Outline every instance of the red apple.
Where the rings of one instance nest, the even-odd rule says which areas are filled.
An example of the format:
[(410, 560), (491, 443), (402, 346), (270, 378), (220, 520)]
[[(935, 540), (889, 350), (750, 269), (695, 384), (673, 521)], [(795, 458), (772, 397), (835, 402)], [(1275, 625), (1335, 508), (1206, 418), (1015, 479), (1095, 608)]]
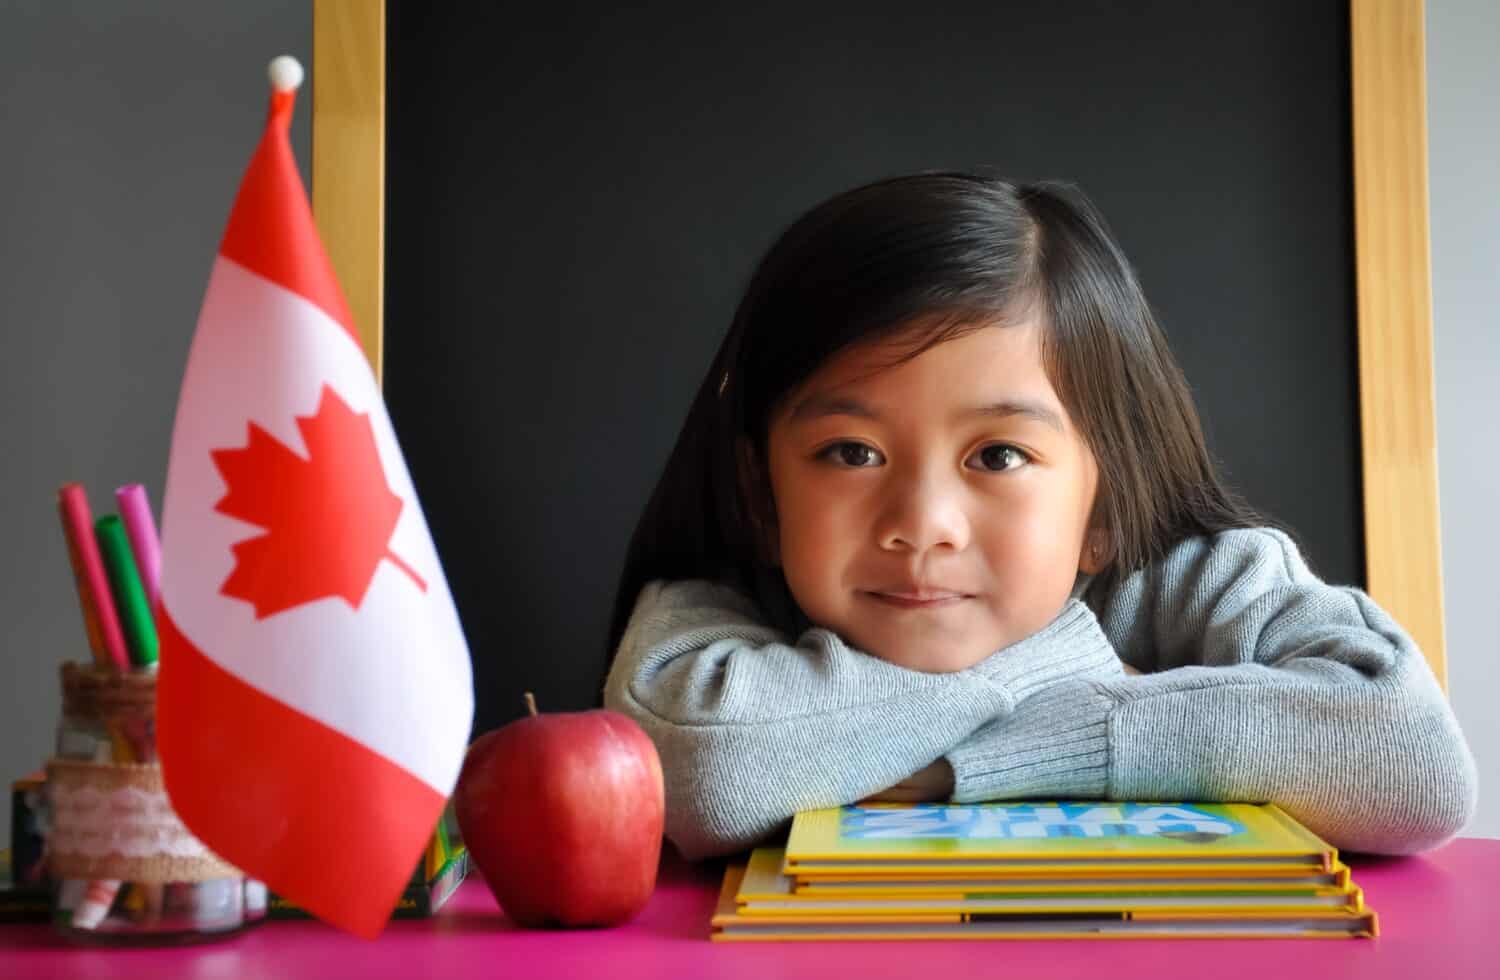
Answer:
[(537, 715), (531, 694), (526, 695), (531, 714), (483, 735), (470, 744), (454, 795), (455, 814), (469, 853), (509, 918), (523, 927), (613, 926), (630, 920), (646, 905), (655, 884), (664, 826), (664, 787), (660, 758), (646, 733), (629, 717), (607, 709)]

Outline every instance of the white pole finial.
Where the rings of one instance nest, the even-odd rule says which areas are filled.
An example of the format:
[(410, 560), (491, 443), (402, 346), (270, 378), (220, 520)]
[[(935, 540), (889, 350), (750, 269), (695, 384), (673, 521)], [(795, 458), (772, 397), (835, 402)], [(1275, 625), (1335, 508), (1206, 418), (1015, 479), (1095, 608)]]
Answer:
[(304, 78), (304, 71), (300, 63), (296, 58), (289, 55), (282, 55), (273, 59), (268, 65), (268, 74), (273, 90), (278, 91), (293, 91), (299, 88)]

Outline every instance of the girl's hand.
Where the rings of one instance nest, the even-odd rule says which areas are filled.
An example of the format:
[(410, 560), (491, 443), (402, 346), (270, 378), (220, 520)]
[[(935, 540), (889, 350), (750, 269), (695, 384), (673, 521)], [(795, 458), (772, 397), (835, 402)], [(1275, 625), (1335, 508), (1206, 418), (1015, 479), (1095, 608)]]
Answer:
[(945, 758), (939, 759), (895, 785), (858, 802), (928, 802), (948, 800), (953, 793), (953, 771)]
[[(944, 801), (950, 799), (954, 788), (953, 770), (945, 758), (940, 758), (901, 782), (859, 801), (863, 803), (878, 802), (927, 802)], [(1125, 674), (1131, 676), (1141, 675), (1141, 671), (1122, 661), (1121, 665)]]
[[(941, 758), (902, 781), (884, 790), (865, 798), (858, 802), (931, 802), (951, 799), (954, 786), (952, 769), (945, 758)], [(1125, 674), (1131, 676), (1139, 676), (1142, 672), (1122, 660), (1121, 665)]]

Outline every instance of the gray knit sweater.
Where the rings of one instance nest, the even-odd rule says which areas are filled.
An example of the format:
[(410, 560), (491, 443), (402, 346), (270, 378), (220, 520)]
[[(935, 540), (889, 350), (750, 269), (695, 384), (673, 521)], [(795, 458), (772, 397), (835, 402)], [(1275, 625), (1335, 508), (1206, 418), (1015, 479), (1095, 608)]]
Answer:
[[(848, 646), (829, 629), (810, 628), (794, 641), (763, 624), (750, 600), (729, 587), (704, 581), (652, 582), (641, 592), (606, 683), (605, 705), (636, 719), (659, 749), (666, 777), (666, 835), (689, 859), (741, 850), (781, 832), (797, 810), (849, 803), (887, 788), (944, 756), (954, 769), (956, 801), (1022, 798), (1276, 802), (1339, 848), (1401, 854), (1431, 847), (1460, 831), (1476, 806), (1476, 776), (1473, 759), (1431, 670), (1410, 637), (1361, 590), (1325, 584), (1309, 570), (1290, 539), (1275, 530), (1253, 528), (1183, 541), (1163, 559), (1107, 591), (1082, 578), (1064, 609), (1047, 628), (958, 673), (927, 674), (892, 665)], [(1142, 672), (1127, 676), (1121, 661)]]

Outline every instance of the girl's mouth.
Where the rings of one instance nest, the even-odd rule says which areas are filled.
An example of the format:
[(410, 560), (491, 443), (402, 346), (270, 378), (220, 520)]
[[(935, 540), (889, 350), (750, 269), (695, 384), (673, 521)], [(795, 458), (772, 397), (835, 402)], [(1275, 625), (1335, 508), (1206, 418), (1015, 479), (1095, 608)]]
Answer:
[(969, 596), (957, 593), (893, 593), (869, 592), (865, 594), (887, 605), (905, 609), (919, 609), (938, 608), (957, 604)]

